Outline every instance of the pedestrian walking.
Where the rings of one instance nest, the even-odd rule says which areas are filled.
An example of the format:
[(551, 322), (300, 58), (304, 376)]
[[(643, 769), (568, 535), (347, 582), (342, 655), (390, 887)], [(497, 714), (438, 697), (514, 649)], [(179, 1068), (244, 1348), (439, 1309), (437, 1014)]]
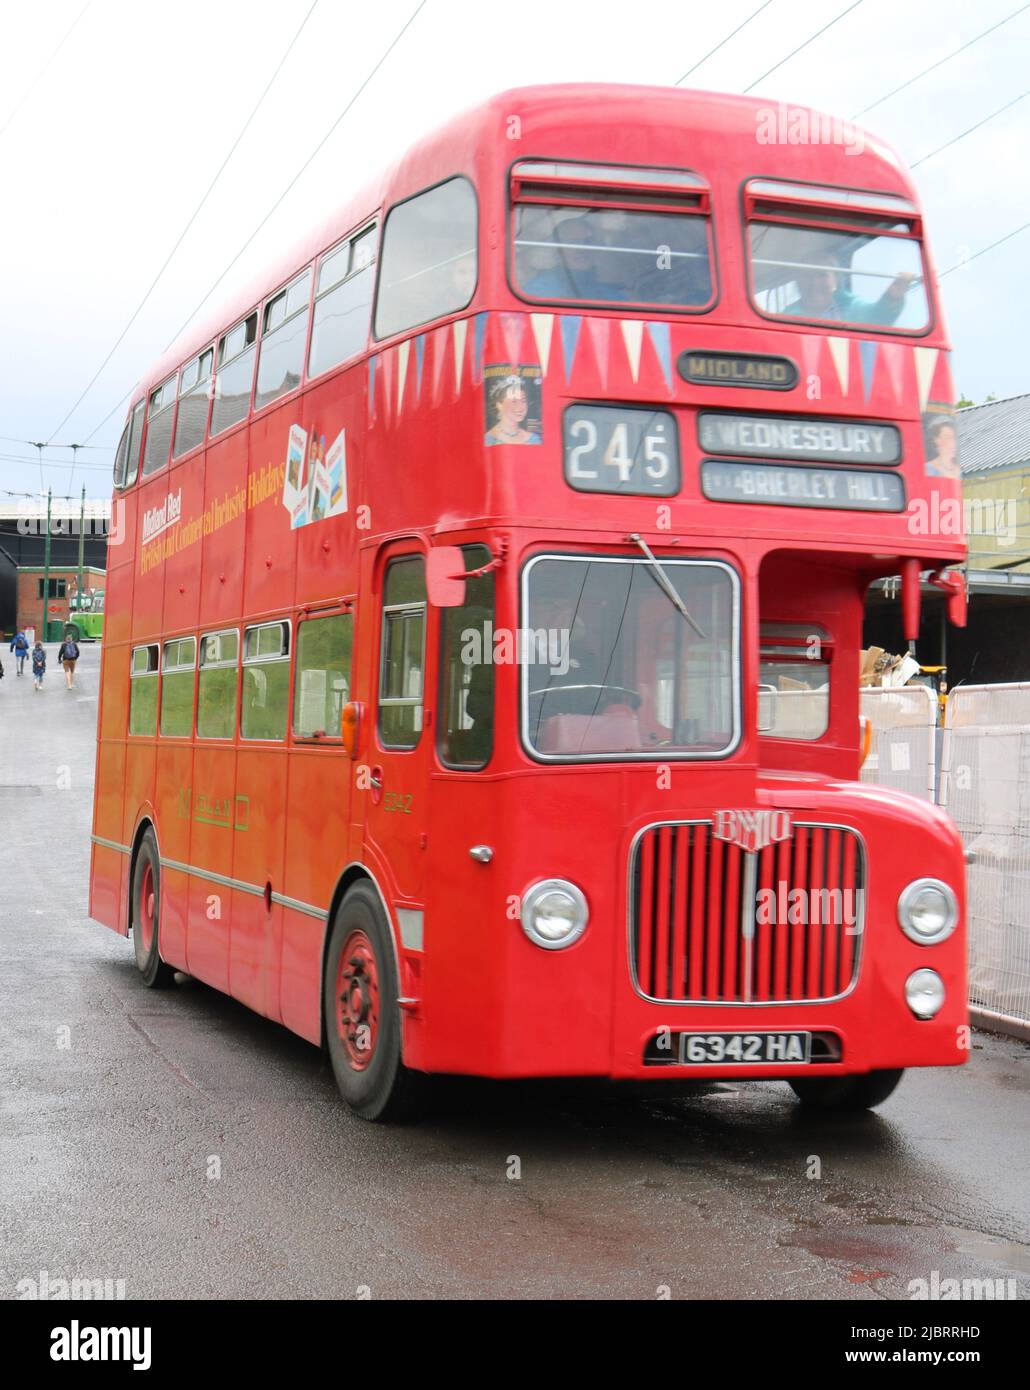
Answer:
[(63, 666), (66, 677), (66, 685), (69, 690), (74, 688), (74, 675), (77, 661), (79, 657), (79, 647), (72, 637), (66, 635), (59, 650), (59, 659)]
[(30, 646), (24, 631), (18, 630), (11, 643), (11, 650), (16, 656), (16, 674), (20, 677), (23, 673), (24, 664), (30, 650)]
[(46, 655), (45, 650), (41, 642), (37, 640), (31, 652), (33, 677), (35, 690), (41, 690), (46, 667)]

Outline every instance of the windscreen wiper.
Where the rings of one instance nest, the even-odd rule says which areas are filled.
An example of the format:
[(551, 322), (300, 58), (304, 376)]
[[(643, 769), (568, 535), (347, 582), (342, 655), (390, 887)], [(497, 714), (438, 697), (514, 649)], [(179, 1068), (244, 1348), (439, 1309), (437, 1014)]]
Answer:
[(705, 639), (706, 634), (690, 614), (661, 564), (639, 533), (632, 533), (627, 538), (641, 549), (662, 588), (674, 605), (700, 638)]

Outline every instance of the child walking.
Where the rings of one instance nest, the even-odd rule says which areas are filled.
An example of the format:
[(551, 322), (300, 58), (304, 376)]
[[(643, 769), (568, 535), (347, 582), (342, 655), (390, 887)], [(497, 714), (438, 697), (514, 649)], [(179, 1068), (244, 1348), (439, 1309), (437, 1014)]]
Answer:
[(37, 641), (31, 652), (33, 677), (34, 677), (34, 690), (41, 690), (46, 667), (46, 655), (45, 650), (41, 642)]

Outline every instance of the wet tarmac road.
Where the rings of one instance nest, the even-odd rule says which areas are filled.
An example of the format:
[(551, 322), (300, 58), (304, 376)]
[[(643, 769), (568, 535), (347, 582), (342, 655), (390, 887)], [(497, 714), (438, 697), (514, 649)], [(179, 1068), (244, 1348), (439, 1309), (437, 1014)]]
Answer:
[(130, 944), (88, 920), (85, 908), (99, 652), (85, 647), (78, 691), (68, 693), (54, 670), (41, 694), (7, 662), (0, 693), (0, 1296), (12, 1298), (23, 1279), (124, 1279), (126, 1297), (591, 1297), (908, 1298), (910, 1280), (940, 1278), (1011, 1280), (1018, 1298), (1030, 1296), (1030, 1046), (978, 1033), (970, 1066), (957, 1071), (911, 1072), (878, 1114), (849, 1119), (808, 1119), (783, 1084), (721, 1085), (643, 1095), (584, 1085), (449, 1083), (421, 1125), (391, 1130), (349, 1117), (317, 1050), (192, 980), (163, 993), (145, 991), (136, 975)]

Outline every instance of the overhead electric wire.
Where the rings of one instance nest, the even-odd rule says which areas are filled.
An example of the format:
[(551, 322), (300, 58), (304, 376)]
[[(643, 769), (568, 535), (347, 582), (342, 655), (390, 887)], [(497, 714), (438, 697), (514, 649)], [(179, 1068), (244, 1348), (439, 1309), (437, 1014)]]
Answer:
[(37, 73), (20, 99), (0, 129), (0, 139), (4, 135), (49, 69), (80, 22), (92, 5), (92, 0), (88, 0), (66, 32), (43, 66)]
[(772, 2), (772, 0), (763, 0), (762, 4), (741, 23), (728, 34), (691, 67), (674, 85), (678, 86), (690, 76), (727, 43), (749, 25), (752, 20)]
[[(380, 69), (428, 1), (420, 0), (414, 10), (328, 130), (245, 242), (214, 282), (167, 344), (165, 350), (169, 350), (193, 320), (204, 305), (245, 252), (317, 156)], [(133, 392), (131, 388), (112, 408), (100, 423), (85, 436), (89, 441), (128, 400)]]
[(1030, 222), (1027, 222), (989, 244), (973, 254), (957, 262), (944, 271), (938, 273), (937, 280), (965, 266), (1030, 228)]
[(814, 33), (807, 39), (775, 64), (749, 85), (742, 90), (746, 94), (808, 46), (861, 4), (864, 0), (854, 0), (843, 11)]
[(952, 52), (933, 63), (857, 112), (851, 119), (856, 120), (957, 56), (1025, 11), (1030, 8), (1030, 2), (1021, 6), (988, 28), (974, 36)]
[(914, 168), (954, 145), (963, 139), (1010, 109), (1030, 95), (1030, 88), (1024, 92), (948, 141), (944, 144), (913, 162), (909, 167)]
[(238, 251), (214, 282), (168, 343), (166, 351), (171, 348), (255, 239), (326, 144), (373, 79), (426, 4), (428, 0), (420, 0), (414, 10), (319, 142)]
[(105, 357), (78, 398), (49, 438), (62, 430), (89, 393), (132, 327), (208, 200), (224, 171), (264, 102), (275, 81), (300, 37), (320, 0), (313, 0), (272, 74), (197, 205), (176, 240), (150, 285)]

